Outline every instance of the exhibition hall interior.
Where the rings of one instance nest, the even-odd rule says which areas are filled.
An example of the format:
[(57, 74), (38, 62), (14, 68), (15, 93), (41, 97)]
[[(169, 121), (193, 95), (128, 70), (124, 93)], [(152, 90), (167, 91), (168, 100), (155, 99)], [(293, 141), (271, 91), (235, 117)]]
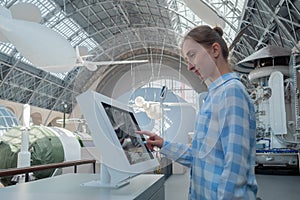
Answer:
[(1, 0), (0, 5), (0, 199), (29, 199), (101, 199), (180, 200), (189, 199), (190, 169), (161, 154), (159, 147), (152, 150), (146, 142), (149, 136), (136, 133), (140, 130), (146, 130), (157, 134), (165, 140), (192, 146), (196, 120), (208, 91), (207, 82), (203, 81), (190, 70), (181, 48), (183, 39), (188, 31), (199, 25), (217, 26), (223, 28), (223, 37), (229, 49), (228, 61), (232, 70), (240, 80), (254, 105), (256, 125), (256, 145), (255, 174), (258, 186), (257, 199), (269, 200), (278, 199), (292, 200), (300, 198), (300, 118), (299, 101), (300, 71), (300, 1), (293, 0), (103, 0)]

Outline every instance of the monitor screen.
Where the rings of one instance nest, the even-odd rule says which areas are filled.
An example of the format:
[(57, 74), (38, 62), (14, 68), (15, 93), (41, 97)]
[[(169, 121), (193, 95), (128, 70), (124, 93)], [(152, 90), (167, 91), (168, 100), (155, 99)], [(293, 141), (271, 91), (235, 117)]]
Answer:
[(143, 136), (136, 134), (136, 130), (140, 130), (139, 126), (133, 113), (127, 110), (124, 110), (108, 104), (103, 102), (102, 103), (103, 106), (111, 124), (119, 141), (130, 164), (134, 164), (146, 161), (154, 158), (152, 154), (149, 150), (144, 143), (145, 140)]

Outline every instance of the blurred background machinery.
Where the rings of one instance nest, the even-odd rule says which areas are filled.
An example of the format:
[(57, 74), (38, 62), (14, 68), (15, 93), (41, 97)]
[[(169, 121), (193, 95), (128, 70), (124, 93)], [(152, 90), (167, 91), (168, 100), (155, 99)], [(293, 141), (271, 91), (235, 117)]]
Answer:
[(241, 66), (254, 65), (254, 69), (247, 76), (243, 75), (241, 77), (242, 82), (245, 84), (251, 97), (254, 101), (256, 111), (257, 125), (257, 129), (256, 136), (257, 140), (256, 161), (256, 169), (257, 173), (293, 174), (299, 174), (299, 149), (300, 139), (299, 135), (300, 131), (299, 117), (299, 76), (300, 58), (298, 54), (294, 53), (290, 50), (275, 46), (267, 46), (246, 58), (239, 63)]

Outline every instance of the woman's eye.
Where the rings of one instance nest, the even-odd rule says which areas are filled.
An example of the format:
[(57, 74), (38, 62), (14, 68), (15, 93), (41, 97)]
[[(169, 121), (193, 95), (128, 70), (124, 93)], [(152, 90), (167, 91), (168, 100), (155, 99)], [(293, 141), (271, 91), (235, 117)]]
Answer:
[(191, 58), (192, 58), (196, 55), (193, 53), (192, 53), (188, 56)]
[(187, 52), (186, 61), (188, 62), (192, 60), (193, 58), (194, 60), (195, 54), (196, 53), (193, 53), (189, 52), (188, 54)]

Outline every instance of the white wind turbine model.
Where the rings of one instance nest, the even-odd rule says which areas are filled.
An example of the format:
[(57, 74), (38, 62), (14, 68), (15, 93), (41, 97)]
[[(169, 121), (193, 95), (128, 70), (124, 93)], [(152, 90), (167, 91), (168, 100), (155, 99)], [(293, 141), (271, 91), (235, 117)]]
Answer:
[(116, 61), (94, 62), (85, 60), (86, 55), (80, 54), (80, 47), (73, 48), (68, 40), (52, 29), (40, 24), (41, 18), (41, 14), (39, 8), (32, 4), (28, 3), (19, 3), (12, 6), (8, 9), (0, 5), (0, 41), (12, 43), (18, 51), (36, 67), (52, 72), (67, 72), (77, 66), (84, 66), (91, 70), (96, 70), (99, 65), (123, 64), (134, 63), (144, 63), (149, 61), (147, 60), (132, 60)]
[(85, 67), (91, 71), (93, 71), (97, 70), (97, 67), (103, 65), (116, 65), (125, 64), (142, 63), (146, 63), (149, 61), (147, 60), (130, 60), (110, 61), (89, 61), (85, 59), (94, 55), (88, 55), (88, 51), (87, 47), (83, 46), (76, 46), (75, 49), (76, 60), (75, 64), (69, 65), (70, 64), (62, 65), (56, 65), (46, 66), (42, 68), (47, 71), (51, 71), (60, 72), (61, 69), (65, 69), (71, 67), (71, 68), (79, 66), (81, 66)]

